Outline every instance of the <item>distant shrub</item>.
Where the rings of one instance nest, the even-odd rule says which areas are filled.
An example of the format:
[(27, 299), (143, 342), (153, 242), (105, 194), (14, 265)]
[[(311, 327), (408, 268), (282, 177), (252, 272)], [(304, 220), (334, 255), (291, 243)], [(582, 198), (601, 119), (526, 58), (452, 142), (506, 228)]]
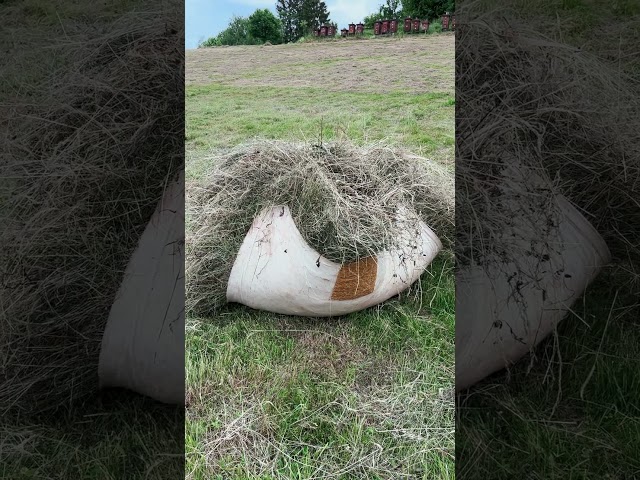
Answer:
[(211, 37), (206, 40), (202, 41), (198, 46), (198, 48), (203, 48), (210, 47), (219, 46), (220, 44), (216, 37)]
[(369, 15), (365, 17), (363, 22), (364, 24), (366, 29), (373, 29), (374, 27), (374, 23), (377, 21), (385, 19), (385, 18), (384, 14), (380, 12), (376, 12)]

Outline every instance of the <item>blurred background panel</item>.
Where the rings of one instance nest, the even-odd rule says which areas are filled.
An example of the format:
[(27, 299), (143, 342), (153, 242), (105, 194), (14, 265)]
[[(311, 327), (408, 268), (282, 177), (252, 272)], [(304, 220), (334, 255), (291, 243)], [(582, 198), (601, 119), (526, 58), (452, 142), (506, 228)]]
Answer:
[[(172, 235), (172, 250), (162, 249), (162, 257), (174, 254), (175, 268), (161, 268), (145, 244), (158, 244), (160, 230), (149, 226), (152, 218), (167, 217), (163, 210), (169, 191), (176, 192), (174, 204), (184, 198), (182, 181), (184, 128), (183, 71), (184, 45), (182, 3), (125, 1), (98, 3), (27, 0), (2, 2), (0, 9), (2, 55), (0, 61), (0, 220), (3, 226), (0, 235), (0, 400), (3, 478), (184, 478), (184, 397), (162, 402), (161, 387), (144, 392), (129, 388), (102, 388), (99, 367), (104, 331), (114, 318), (138, 326), (137, 337), (154, 338), (144, 319), (152, 318), (151, 326), (163, 321), (149, 301), (152, 289), (171, 285), (174, 319), (179, 325), (184, 281), (180, 272), (183, 226), (179, 209), (170, 215), (179, 227)], [(130, 287), (136, 269), (157, 271), (154, 281), (137, 283), (138, 299), (119, 310), (111, 308)], [(136, 362), (132, 345), (120, 359), (120, 373), (135, 370), (138, 376), (148, 376)], [(184, 380), (183, 372), (171, 380), (182, 393)], [(183, 352), (183, 340), (177, 336), (174, 343)], [(142, 262), (132, 262), (135, 251)], [(183, 364), (183, 354), (173, 356)], [(148, 242), (140, 242), (146, 231)]]
[(637, 2), (568, 1), (458, 2), (456, 48), (456, 284), (456, 377), (457, 381), (456, 466), (457, 478), (635, 478), (640, 470), (638, 459), (640, 365), (638, 307), (640, 259), (640, 219), (637, 200), (640, 186), (639, 85), (638, 31), (640, 8)]

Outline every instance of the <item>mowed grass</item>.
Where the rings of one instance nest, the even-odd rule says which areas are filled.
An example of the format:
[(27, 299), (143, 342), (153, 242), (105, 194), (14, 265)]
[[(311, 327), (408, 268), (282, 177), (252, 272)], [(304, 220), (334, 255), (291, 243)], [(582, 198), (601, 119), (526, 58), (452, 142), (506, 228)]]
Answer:
[(420, 94), (401, 92), (379, 93), (331, 92), (316, 88), (295, 89), (280, 87), (241, 87), (212, 85), (188, 87), (186, 105), (186, 144), (191, 160), (188, 170), (188, 176), (199, 176), (208, 169), (205, 158), (211, 149), (232, 147), (254, 137), (285, 140), (315, 142), (346, 138), (357, 143), (372, 143), (382, 141), (409, 148), (416, 153), (453, 166), (455, 101), (452, 93), (427, 93)]
[(187, 339), (187, 395), (186, 446), (188, 478), (296, 478), (453, 478), (453, 394), (451, 390), (453, 371), (454, 299), (450, 260), (440, 259), (423, 278), (421, 294), (417, 292), (377, 308), (338, 319), (293, 318), (254, 311), (241, 306), (230, 307), (217, 319), (189, 319)]
[[(454, 283), (452, 255), (444, 251), (412, 289), (380, 306), (339, 318), (319, 319), (291, 317), (260, 312), (238, 305), (228, 305), (217, 318), (187, 318), (187, 410), (186, 433), (187, 477), (194, 479), (337, 479), (454, 478)], [(453, 81), (449, 92), (419, 91), (395, 84), (393, 74), (381, 86), (378, 79), (365, 79), (360, 86), (342, 90), (324, 84), (321, 77), (305, 86), (286, 86), (186, 83), (187, 180), (202, 179), (211, 168), (210, 152), (260, 138), (315, 142), (343, 138), (362, 144), (382, 141), (396, 144), (454, 167), (454, 104)], [(393, 50), (384, 46), (400, 44), (371, 41), (371, 55), (393, 63)], [(187, 55), (187, 70), (198, 61), (197, 51)], [(451, 80), (454, 72), (452, 36), (449, 47)], [(333, 59), (330, 45), (323, 44), (326, 63)], [(264, 49), (256, 46), (254, 55), (263, 55)], [(337, 41), (336, 53), (346, 51)], [(374, 86), (387, 92), (370, 91)], [(224, 53), (233, 56), (233, 47)], [(252, 54), (244, 47), (243, 56)], [(215, 70), (210, 76), (221, 78)]]

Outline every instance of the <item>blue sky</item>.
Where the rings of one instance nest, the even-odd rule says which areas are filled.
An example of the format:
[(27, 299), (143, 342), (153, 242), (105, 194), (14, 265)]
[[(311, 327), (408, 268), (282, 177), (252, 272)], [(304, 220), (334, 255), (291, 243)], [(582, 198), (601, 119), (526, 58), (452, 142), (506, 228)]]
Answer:
[[(248, 16), (258, 8), (268, 8), (275, 13), (275, 0), (185, 0), (185, 43), (187, 49), (196, 47), (200, 41), (216, 35), (225, 28), (233, 15)], [(367, 15), (377, 10), (384, 0), (325, 0), (329, 10), (331, 20), (338, 23), (339, 28), (347, 27), (348, 23), (361, 21)]]

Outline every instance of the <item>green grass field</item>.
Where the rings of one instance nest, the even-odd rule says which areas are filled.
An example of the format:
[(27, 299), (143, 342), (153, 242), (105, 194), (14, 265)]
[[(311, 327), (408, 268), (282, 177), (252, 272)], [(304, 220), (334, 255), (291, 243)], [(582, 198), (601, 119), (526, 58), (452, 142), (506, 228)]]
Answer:
[[(187, 318), (187, 414), (186, 435), (187, 479), (339, 479), (454, 478), (454, 293), (453, 260), (450, 253), (442, 253), (423, 276), (420, 285), (381, 306), (341, 318), (325, 319), (297, 318), (258, 312), (239, 305), (228, 306), (218, 318)], [(352, 42), (310, 43), (272, 47), (267, 57), (263, 47), (220, 48), (187, 52), (186, 125), (188, 182), (202, 177), (210, 168), (210, 154), (256, 138), (317, 141), (346, 138), (360, 144), (378, 142), (394, 143), (453, 167), (454, 145), (453, 36), (441, 35), (415, 39), (380, 39)], [(240, 58), (252, 67), (246, 75), (220, 67)], [(427, 65), (448, 81), (428, 88)], [(410, 70), (402, 71), (414, 54), (418, 57)], [(379, 71), (378, 64), (400, 74), (394, 75)], [(344, 63), (350, 67), (349, 75), (339, 76)]]

